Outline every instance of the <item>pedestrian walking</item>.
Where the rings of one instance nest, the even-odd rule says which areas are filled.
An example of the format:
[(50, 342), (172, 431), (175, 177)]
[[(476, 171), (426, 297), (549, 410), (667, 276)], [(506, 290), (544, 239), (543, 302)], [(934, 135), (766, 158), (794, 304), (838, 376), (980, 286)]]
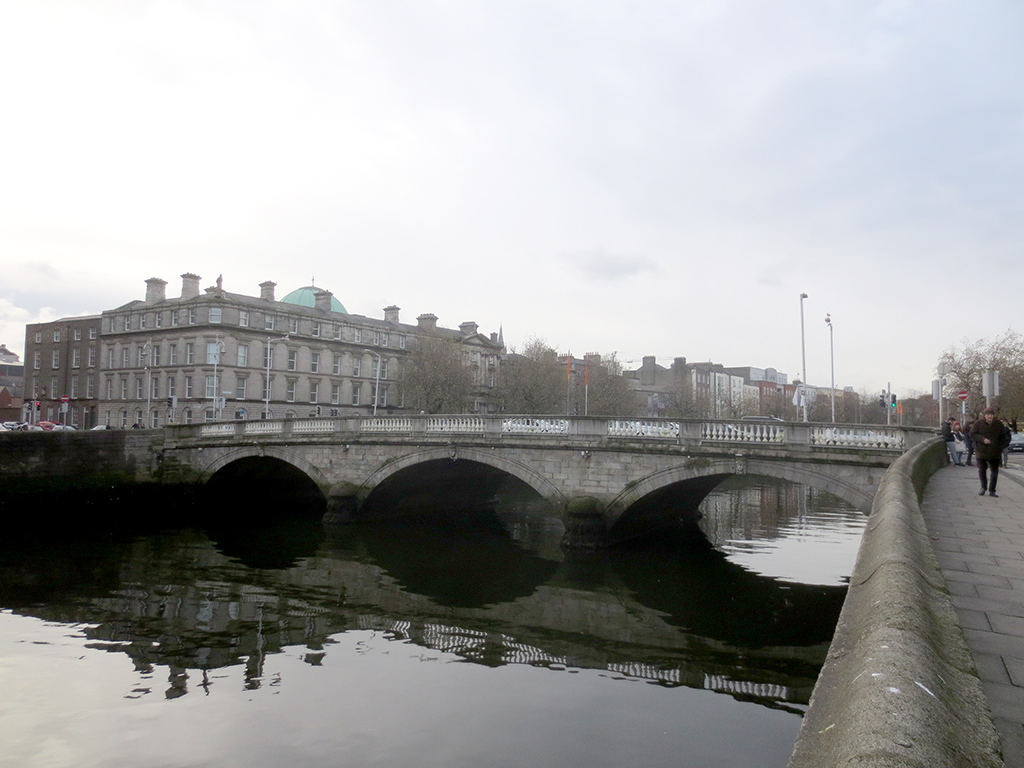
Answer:
[(955, 463), (955, 458), (953, 454), (953, 443), (954, 439), (952, 433), (952, 426), (955, 421), (955, 418), (951, 416), (942, 425), (942, 436), (945, 442), (947, 451), (951, 460)]
[(954, 422), (951, 431), (953, 442), (948, 444), (953, 463), (957, 466), (963, 466), (963, 456), (966, 451), (965, 435), (961, 430), (961, 426), (959, 422)]
[[(1002, 456), (1004, 436), (1003, 424), (995, 419), (995, 410), (991, 407), (985, 409), (982, 419), (977, 420), (971, 429), (974, 440), (978, 462), (978, 474), (981, 485), (980, 495), (987, 493), (992, 497), (997, 497), (996, 489), (999, 468)], [(990, 478), (988, 470), (992, 470)]]

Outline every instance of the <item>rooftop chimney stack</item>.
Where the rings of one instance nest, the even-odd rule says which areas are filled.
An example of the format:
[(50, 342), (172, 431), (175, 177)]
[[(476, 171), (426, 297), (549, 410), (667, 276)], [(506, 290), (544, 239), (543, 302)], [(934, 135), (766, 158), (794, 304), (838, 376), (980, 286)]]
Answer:
[(478, 331), (478, 324), (472, 321), (461, 323), (458, 330), (465, 336), (475, 335)]
[(314, 306), (316, 310), (330, 311), (332, 307), (332, 299), (333, 295), (330, 291), (324, 290), (319, 290), (314, 293)]
[(423, 314), (417, 317), (417, 322), (420, 329), (426, 331), (431, 332), (436, 331), (437, 323), (437, 316), (433, 314)]
[(263, 300), (273, 302), (275, 299), (274, 290), (276, 286), (276, 283), (272, 281), (267, 281), (260, 284), (259, 285), (261, 293), (259, 297)]
[(386, 322), (399, 323), (399, 317), (400, 309), (397, 305), (392, 305), (384, 308), (384, 318)]
[(191, 273), (185, 273), (181, 275), (182, 281), (182, 288), (181, 299), (189, 299), (198, 297), (200, 292), (199, 288), (201, 276)]
[(155, 277), (146, 280), (146, 286), (147, 284), (145, 303), (152, 304), (166, 300), (166, 289), (167, 281)]

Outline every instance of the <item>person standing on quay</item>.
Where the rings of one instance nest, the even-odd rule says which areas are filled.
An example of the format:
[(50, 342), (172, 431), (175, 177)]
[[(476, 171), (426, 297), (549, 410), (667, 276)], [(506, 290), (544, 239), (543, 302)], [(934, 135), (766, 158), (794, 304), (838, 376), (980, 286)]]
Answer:
[[(981, 483), (980, 495), (984, 495), (987, 491), (991, 497), (997, 497), (996, 488), (999, 467), (1001, 462), (1004, 436), (1002, 424), (995, 419), (995, 410), (991, 407), (985, 409), (983, 417), (972, 426), (971, 431), (975, 444), (977, 458), (979, 479)], [(991, 477), (989, 480), (987, 470), (991, 468)]]

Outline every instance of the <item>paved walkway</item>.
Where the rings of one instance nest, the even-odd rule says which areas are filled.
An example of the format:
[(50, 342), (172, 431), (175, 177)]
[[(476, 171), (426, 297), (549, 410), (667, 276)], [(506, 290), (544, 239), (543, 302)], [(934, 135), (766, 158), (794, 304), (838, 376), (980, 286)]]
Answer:
[(922, 511), (941, 567), (993, 713), (1007, 768), (1024, 768), (1024, 458), (1019, 454), (1010, 454), (1009, 467), (1000, 469), (996, 498), (978, 496), (980, 485), (976, 467), (950, 465), (931, 476), (922, 503)]

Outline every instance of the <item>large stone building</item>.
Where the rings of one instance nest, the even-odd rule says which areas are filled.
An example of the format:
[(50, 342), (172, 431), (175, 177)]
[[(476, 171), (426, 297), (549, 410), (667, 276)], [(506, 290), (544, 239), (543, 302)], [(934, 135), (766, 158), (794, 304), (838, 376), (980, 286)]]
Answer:
[(46, 323), (31, 324), (26, 327), (25, 352), (25, 394), (26, 406), (23, 418), (28, 421), (58, 421), (78, 427), (88, 427), (97, 424), (97, 398), (100, 357), (100, 315), (64, 318)]
[[(495, 411), (491, 394), (503, 346), (498, 334), (480, 335), (476, 323), (464, 323), (457, 330), (438, 327), (436, 315), (421, 314), (416, 325), (401, 323), (397, 306), (386, 307), (383, 320), (353, 315), (329, 291), (308, 285), (277, 300), (273, 281), (261, 283), (259, 297), (227, 292), (219, 277), (214, 286), (201, 290), (199, 275), (184, 273), (180, 297), (167, 298), (165, 280), (149, 278), (144, 299), (134, 300), (93, 318), (78, 318), (90, 343), (75, 357), (74, 349), (58, 354), (50, 338), (66, 338), (66, 330), (47, 324), (28, 327), (25, 355), (40, 367), (31, 389), (46, 400), (45, 414), (52, 415), (62, 393), (68, 395), (73, 415), (68, 422), (88, 427), (96, 423), (122, 428), (138, 423), (148, 426), (228, 419), (250, 419), (391, 412), (402, 405), (396, 383), (399, 367), (423, 334), (446, 336), (461, 343), (467, 363), (474, 369), (475, 392), (467, 410)], [(68, 362), (89, 363), (75, 384), (75, 370)]]

